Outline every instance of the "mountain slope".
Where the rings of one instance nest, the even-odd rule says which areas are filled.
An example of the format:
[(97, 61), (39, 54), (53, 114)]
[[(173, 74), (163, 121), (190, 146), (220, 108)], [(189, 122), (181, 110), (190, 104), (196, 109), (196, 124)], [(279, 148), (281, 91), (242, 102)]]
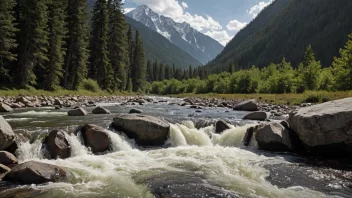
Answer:
[(254, 65), (261, 67), (266, 66), (273, 62), (278, 62), (284, 57), (295, 66), (302, 61), (306, 47), (311, 44), (318, 60), (320, 60), (324, 66), (330, 66), (334, 56), (338, 55), (339, 48), (343, 47), (347, 39), (348, 34), (352, 32), (352, 15), (350, 11), (352, 8), (352, 1), (346, 0), (277, 0), (262, 11), (249, 25), (239, 32), (216, 59), (206, 66), (212, 69), (216, 69), (233, 62), (243, 68), (248, 68)]
[(193, 66), (197, 66), (201, 65), (201, 63), (188, 54), (165, 38), (161, 35), (154, 31), (150, 29), (141, 23), (131, 18), (126, 16), (126, 22), (131, 25), (133, 31), (138, 30), (140, 33), (145, 51), (145, 55), (147, 59), (152, 60), (157, 60), (162, 63), (171, 65), (174, 64), (178, 67), (183, 68), (188, 68), (190, 64)]
[(170, 18), (159, 15), (146, 6), (144, 5), (138, 7), (134, 10), (126, 14), (128, 16), (142, 23), (146, 26), (162, 35), (170, 41), (199, 61), (204, 64), (215, 58), (223, 49), (223, 46), (212, 38), (201, 33), (192, 28), (189, 24), (185, 23), (177, 23)]

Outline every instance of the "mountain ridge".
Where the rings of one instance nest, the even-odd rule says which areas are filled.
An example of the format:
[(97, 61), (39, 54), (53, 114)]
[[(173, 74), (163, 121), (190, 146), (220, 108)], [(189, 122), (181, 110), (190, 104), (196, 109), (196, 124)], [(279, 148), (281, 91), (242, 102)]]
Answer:
[(176, 45), (196, 59), (201, 63), (205, 64), (216, 57), (220, 53), (224, 47), (218, 42), (210, 37), (199, 32), (193, 28), (187, 23), (178, 23), (168, 17), (163, 16), (156, 13), (146, 5), (138, 6), (135, 10), (125, 14), (128, 16), (140, 22), (146, 26), (162, 35), (170, 41)]

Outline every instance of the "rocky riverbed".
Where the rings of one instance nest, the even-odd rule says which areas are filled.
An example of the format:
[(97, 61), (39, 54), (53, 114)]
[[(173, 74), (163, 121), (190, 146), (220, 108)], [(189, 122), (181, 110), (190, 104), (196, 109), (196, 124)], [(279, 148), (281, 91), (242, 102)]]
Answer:
[(150, 97), (80, 97), (76, 96), (58, 97), (25, 97), (2, 97), (0, 109), (3, 113), (0, 117), (0, 179), (0, 197), (91, 197), (267, 197), (319, 197), (332, 196), (347, 197), (352, 193), (351, 142), (350, 128), (352, 99), (346, 99), (313, 106), (305, 103), (304, 107), (266, 104), (251, 100), (232, 100), (187, 98), (183, 99)]

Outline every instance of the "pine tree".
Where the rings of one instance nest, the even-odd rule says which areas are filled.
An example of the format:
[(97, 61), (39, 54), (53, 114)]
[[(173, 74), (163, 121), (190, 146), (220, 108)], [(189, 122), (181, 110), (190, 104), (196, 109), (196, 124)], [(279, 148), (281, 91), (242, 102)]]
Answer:
[(67, 51), (65, 59), (64, 72), (63, 86), (68, 89), (77, 90), (79, 85), (83, 79), (87, 77), (87, 61), (89, 52), (87, 48), (88, 44), (88, 26), (87, 22), (88, 20), (87, 7), (86, 0), (68, 0), (67, 17), (68, 31), (67, 38)]
[(318, 81), (320, 77), (319, 75), (320, 73), (321, 67), (320, 62), (316, 61), (314, 53), (312, 48), (311, 45), (309, 45), (305, 53), (304, 60), (301, 67), (299, 68), (301, 68), (302, 82), (307, 90), (314, 90), (318, 88)]
[(20, 30), (18, 34), (18, 43), (19, 41), (18, 56), (17, 79), (19, 87), (24, 88), (28, 85), (36, 85), (36, 80), (37, 78), (34, 72), (35, 69), (44, 68), (44, 66), (48, 60), (47, 54), (48, 50), (48, 34), (47, 27), (48, 17), (47, 0), (18, 0), (18, 20), (19, 24), (18, 25)]
[(60, 84), (60, 79), (63, 76), (62, 69), (64, 62), (65, 49), (64, 46), (65, 45), (64, 38), (67, 31), (65, 25), (65, 20), (66, 14), (65, 12), (67, 4), (67, 0), (52, 0), (49, 5), (49, 19), (48, 23), (50, 36), (49, 37), (49, 50), (48, 55), (49, 61), (45, 70), (45, 88), (48, 90), (54, 90), (58, 88)]
[(133, 41), (133, 37), (132, 28), (130, 24), (127, 33), (127, 38), (128, 54), (128, 60), (127, 75), (128, 83), (131, 78), (132, 78), (132, 74), (133, 60), (135, 46), (135, 42)]
[(14, 12), (13, 10), (16, 4), (15, 0), (1, 0), (0, 3), (0, 84), (9, 83), (10, 80), (9, 67), (10, 62), (16, 60), (16, 55), (11, 51), (17, 46), (16, 43), (16, 38), (15, 40), (16, 32), (18, 31), (15, 27), (15, 21)]
[(90, 55), (89, 60), (90, 64), (89, 73), (89, 77), (97, 81), (100, 87), (104, 89), (112, 88), (112, 68), (110, 62), (108, 50), (108, 31), (109, 29), (108, 24), (109, 20), (108, 15), (108, 6), (106, 0), (97, 0), (95, 3), (93, 12), (92, 23), (92, 28), (90, 36), (91, 36), (90, 43)]
[(335, 57), (332, 65), (334, 77), (335, 77), (335, 86), (337, 90), (345, 91), (348, 90), (352, 90), (352, 34), (350, 34), (347, 42), (344, 48), (340, 49), (340, 53), (339, 57)]
[(127, 26), (125, 21), (125, 17), (122, 10), (122, 0), (108, 0), (109, 12), (109, 41), (108, 46), (109, 56), (114, 73), (113, 76), (115, 88), (117, 86), (121, 90), (125, 90), (128, 85), (129, 81), (128, 77), (129, 61), (129, 48), (127, 40), (126, 29)]
[(145, 61), (144, 50), (142, 42), (140, 36), (139, 31), (136, 31), (135, 46), (133, 60), (132, 72), (132, 77), (133, 91), (135, 92), (139, 91), (143, 91), (146, 80), (146, 66)]
[(150, 60), (148, 60), (147, 63), (147, 80), (148, 82), (152, 82), (153, 76), (153, 67)]
[(165, 79), (165, 69), (164, 64), (160, 63), (159, 68), (159, 80), (162, 81)]
[(190, 65), (188, 70), (189, 72), (189, 78), (193, 78), (193, 70), (191, 65)]
[(154, 77), (153, 81), (159, 81), (159, 79), (160, 75), (159, 77), (160, 69), (158, 63), (158, 62), (156, 59), (153, 65)]
[(171, 75), (170, 68), (167, 64), (165, 67), (165, 79), (170, 80), (171, 79)]

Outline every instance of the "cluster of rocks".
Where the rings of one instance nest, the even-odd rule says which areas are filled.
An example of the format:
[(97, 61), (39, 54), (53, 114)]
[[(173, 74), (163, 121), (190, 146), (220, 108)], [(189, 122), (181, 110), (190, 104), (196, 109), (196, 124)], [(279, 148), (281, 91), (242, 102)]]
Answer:
[(135, 97), (113, 96), (62, 96), (58, 97), (46, 96), (24, 96), (12, 97), (6, 96), (4, 97), (0, 97), (0, 112), (9, 112), (14, 111), (12, 110), (16, 108), (33, 107), (37, 107), (56, 106), (57, 108), (66, 107), (78, 106), (87, 107), (95, 106), (95, 103), (100, 102), (107, 102), (105, 103), (114, 102), (121, 102), (130, 100)]
[[(14, 155), (18, 145), (21, 142), (16, 142), (17, 139), (21, 141), (22, 137), (14, 133), (11, 127), (1, 115), (0, 118), (0, 179), (8, 182), (20, 184), (37, 184), (60, 181), (65, 179), (70, 172), (64, 168), (48, 164), (32, 161), (27, 162), (20, 164)], [(142, 146), (159, 146), (163, 145), (169, 136), (169, 123), (161, 119), (154, 117), (137, 113), (138, 109), (134, 109), (134, 113), (117, 115), (113, 120), (112, 126), (120, 132), (124, 133), (129, 137), (135, 139), (136, 143)], [(91, 124), (86, 124), (73, 133), (77, 136), (79, 131), (83, 139), (83, 144), (90, 149), (93, 154), (103, 154), (112, 150), (112, 142), (107, 130), (99, 126)], [(47, 159), (55, 159), (59, 158), (64, 159), (71, 157), (72, 147), (70, 142), (68, 136), (73, 134), (60, 130), (53, 130), (42, 140), (42, 149), (46, 149), (48, 154)], [(13, 147), (12, 153), (5, 151), (12, 147)], [(23, 141), (30, 141), (28, 138)]]
[[(214, 98), (210, 99), (206, 98), (186, 98), (182, 101), (184, 102), (178, 105), (185, 106), (189, 106), (194, 108), (211, 107), (220, 107), (232, 109), (236, 111), (261, 111), (266, 112), (271, 115), (274, 116), (281, 116), (289, 114), (292, 111), (296, 110), (300, 107), (298, 106), (280, 105), (274, 105), (269, 103), (259, 102), (258, 102), (254, 100), (234, 100), (218, 99)], [(311, 104), (304, 104), (307, 106), (311, 106)]]
[[(347, 98), (345, 99), (333, 101), (311, 106), (309, 105), (296, 111), (291, 112), (287, 121), (281, 121), (262, 123), (256, 126), (248, 128), (243, 140), (244, 144), (247, 145), (255, 139), (258, 145), (259, 149), (271, 151), (280, 151), (297, 152), (308, 155), (334, 157), (349, 157), (352, 153), (352, 98)], [(229, 128), (224, 121), (219, 121), (216, 125), (216, 132), (220, 133)]]

